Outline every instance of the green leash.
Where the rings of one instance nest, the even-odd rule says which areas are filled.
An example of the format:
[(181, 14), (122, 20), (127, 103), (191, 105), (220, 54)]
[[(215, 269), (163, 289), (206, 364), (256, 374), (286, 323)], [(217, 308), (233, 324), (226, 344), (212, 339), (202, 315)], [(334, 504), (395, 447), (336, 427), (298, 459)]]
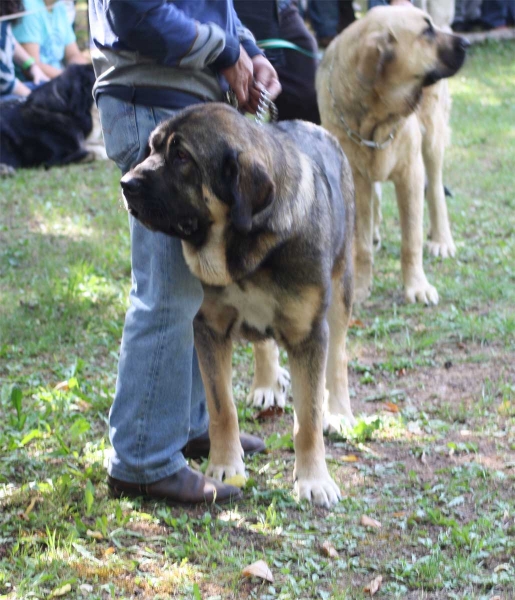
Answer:
[(264, 50), (269, 49), (287, 49), (294, 50), (301, 53), (310, 58), (318, 60), (322, 58), (322, 52), (313, 53), (304, 49), (297, 45), (286, 40), (280, 39), (264, 39), (266, 40), (257, 41), (257, 46)]

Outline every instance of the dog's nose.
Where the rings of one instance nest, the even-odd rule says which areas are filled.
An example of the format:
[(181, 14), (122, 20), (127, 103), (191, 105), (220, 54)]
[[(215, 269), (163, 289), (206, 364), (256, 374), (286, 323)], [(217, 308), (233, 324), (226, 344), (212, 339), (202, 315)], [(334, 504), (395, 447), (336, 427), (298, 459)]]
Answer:
[(142, 187), (142, 183), (140, 179), (136, 177), (130, 176), (125, 175), (120, 182), (124, 195), (129, 196), (135, 196), (141, 191)]
[(465, 50), (467, 50), (471, 45), (471, 43), (467, 38), (463, 37), (460, 36), (459, 41), (459, 45), (460, 49)]

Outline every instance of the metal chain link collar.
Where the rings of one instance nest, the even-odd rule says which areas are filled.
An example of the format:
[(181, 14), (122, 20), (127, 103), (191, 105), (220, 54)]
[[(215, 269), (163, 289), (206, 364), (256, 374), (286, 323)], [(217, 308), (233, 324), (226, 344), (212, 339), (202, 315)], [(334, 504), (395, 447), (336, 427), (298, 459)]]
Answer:
[(346, 133), (351, 140), (358, 145), (380, 150), (384, 149), (390, 145), (394, 139), (397, 130), (397, 126), (395, 126), (386, 139), (382, 142), (375, 142), (364, 138), (356, 131), (349, 126), (345, 120), (342, 113), (337, 109), (335, 96), (334, 95), (332, 85), (332, 79), (334, 64), (334, 55), (329, 70), (329, 90), (333, 104), (333, 108), (340, 120)]

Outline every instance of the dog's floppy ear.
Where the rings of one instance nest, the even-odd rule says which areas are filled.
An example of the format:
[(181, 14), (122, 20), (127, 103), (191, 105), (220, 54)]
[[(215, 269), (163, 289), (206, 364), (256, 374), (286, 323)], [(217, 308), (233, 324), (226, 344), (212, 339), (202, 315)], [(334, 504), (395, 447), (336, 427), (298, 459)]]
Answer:
[(357, 70), (357, 75), (359, 80), (363, 86), (371, 88), (376, 82), (382, 72), (384, 66), (394, 58), (394, 47), (395, 38), (391, 32), (376, 32), (369, 35), (365, 40), (364, 44), (360, 47)]
[(229, 199), (231, 221), (235, 229), (242, 233), (248, 233), (252, 229), (253, 217), (261, 213), (273, 203), (275, 187), (263, 164), (259, 163), (251, 154), (246, 152), (238, 153), (233, 149), (226, 151), (223, 162), (223, 177), (229, 191)]

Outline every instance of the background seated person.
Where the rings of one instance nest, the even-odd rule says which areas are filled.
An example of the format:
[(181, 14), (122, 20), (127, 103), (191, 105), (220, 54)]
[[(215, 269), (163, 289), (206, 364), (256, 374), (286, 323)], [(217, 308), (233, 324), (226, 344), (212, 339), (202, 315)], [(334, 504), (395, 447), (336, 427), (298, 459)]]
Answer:
[(78, 47), (72, 25), (68, 17), (66, 4), (59, 0), (24, 0), (24, 9), (32, 14), (24, 15), (13, 28), (14, 37), (34, 59), (43, 72), (50, 78), (54, 78), (60, 74), (65, 66), (72, 64), (85, 64), (89, 61), (83, 56)]
[[(28, 96), (32, 88), (49, 80), (35, 63), (35, 61), (15, 39), (12, 33), (12, 27), (13, 21), (5, 20), (0, 23), (0, 102)], [(6, 17), (22, 11), (24, 6), (21, 0), (1, 0), (0, 5), (0, 17)], [(15, 73), (15, 65), (24, 72), (25, 77), (33, 82), (28, 84), (21, 82)]]

